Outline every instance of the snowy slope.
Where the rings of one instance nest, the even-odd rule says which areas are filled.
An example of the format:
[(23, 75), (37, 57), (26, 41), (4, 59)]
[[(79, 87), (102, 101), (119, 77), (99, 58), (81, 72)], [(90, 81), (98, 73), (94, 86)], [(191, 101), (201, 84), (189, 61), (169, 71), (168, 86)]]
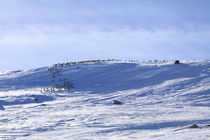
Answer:
[[(57, 67), (47, 67), (26, 71), (6, 71), (0, 73), (0, 139), (83, 139), (137, 139), (146, 140), (150, 139), (159, 140), (165, 139), (166, 140), (206, 140), (210, 139), (210, 127), (206, 126), (210, 124), (210, 61), (192, 61), (188, 62), (182, 62), (182, 64), (164, 63), (153, 64), (149, 63), (98, 63), (78, 64), (69, 66)], [(74, 83), (74, 89), (55, 92), (43, 93), (40, 92), (41, 87), (52, 87), (64, 79)], [(56, 68), (61, 73), (52, 80), (52, 73), (49, 72), (48, 68)], [(114, 99), (123, 103), (119, 105), (113, 103)], [(199, 128), (188, 128), (194, 124), (198, 124)]]

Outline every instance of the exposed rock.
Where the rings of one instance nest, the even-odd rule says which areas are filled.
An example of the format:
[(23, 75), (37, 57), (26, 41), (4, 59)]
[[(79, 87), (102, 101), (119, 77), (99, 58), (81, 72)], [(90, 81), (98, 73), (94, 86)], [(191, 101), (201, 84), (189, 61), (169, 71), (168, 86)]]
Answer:
[(176, 60), (174, 64), (180, 64), (180, 61), (178, 60)]
[(198, 128), (199, 126), (195, 124), (194, 123), (191, 127), (190, 125), (190, 128)]
[(113, 100), (113, 104), (122, 104), (122, 102), (115, 100)]
[(38, 101), (39, 99), (40, 98), (35, 98), (34, 101)]

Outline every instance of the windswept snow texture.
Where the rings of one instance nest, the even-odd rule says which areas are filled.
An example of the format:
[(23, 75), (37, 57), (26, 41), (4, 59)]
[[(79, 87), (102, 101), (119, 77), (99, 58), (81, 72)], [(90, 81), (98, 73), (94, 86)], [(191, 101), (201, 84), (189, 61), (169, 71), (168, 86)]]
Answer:
[[(210, 139), (210, 99), (210, 61), (187, 61), (180, 64), (166, 63), (158, 63), (154, 64), (146, 63), (100, 63), (78, 64), (69, 66), (55, 67), (61, 74), (52, 82), (52, 76), (47, 67), (26, 71), (8, 71), (0, 73), (0, 139), (28, 139), (26, 140), (35, 139), (60, 139), (124, 139), (157, 140), (205, 140)], [(70, 90), (50, 93), (40, 93), (41, 87), (51, 87), (64, 78), (74, 83), (75, 88)], [(198, 124), (199, 128), (188, 128), (194, 124)], [(121, 102), (123, 104), (113, 104), (114, 100)]]

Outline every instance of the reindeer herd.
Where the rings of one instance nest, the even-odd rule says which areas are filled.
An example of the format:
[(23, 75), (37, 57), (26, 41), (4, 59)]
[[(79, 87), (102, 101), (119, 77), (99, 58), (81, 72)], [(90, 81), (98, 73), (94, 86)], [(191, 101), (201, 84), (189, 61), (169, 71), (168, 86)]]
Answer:
[(42, 87), (41, 89), (41, 93), (57, 92), (60, 91), (73, 89), (74, 88), (74, 84), (69, 82), (67, 79), (62, 77), (62, 74), (59, 69), (58, 69), (54, 67), (50, 67), (52, 68), (48, 68), (49, 73), (50, 72), (52, 80), (51, 78), (51, 82), (55, 82), (56, 83), (55, 86), (48, 88), (50, 87)]
[(78, 64), (93, 63), (98, 63), (113, 62), (122, 62), (122, 60), (112, 59), (109, 59), (105, 60), (91, 60), (83, 61), (73, 62), (61, 63), (53, 64), (53, 67), (62, 66), (66, 66)]
[[(54, 65), (50, 68), (48, 68), (49, 73), (50, 71), (51, 77), (51, 82), (57, 83), (55, 85), (55, 86), (48, 88), (50, 87), (42, 87), (41, 89), (41, 93), (58, 92), (58, 91), (69, 90), (74, 88), (74, 84), (69, 82), (66, 78), (62, 78), (62, 74), (60, 70), (56, 67), (68, 66), (77, 64), (94, 63), (98, 63), (115, 62), (127, 62), (136, 63), (140, 62), (137, 60), (124, 60), (112, 59), (108, 59), (106, 60), (89, 60), (85, 61), (71, 62), (62, 63), (52, 64)], [(154, 60), (154, 63), (161, 62), (168, 62), (164, 60), (163, 61)], [(149, 60), (148, 63), (153, 63), (153, 61)], [(143, 63), (145, 62), (144, 60)]]
[[(127, 62), (132, 63), (136, 63), (140, 62), (137, 60), (124, 60), (112, 59), (109, 59), (105, 60), (89, 60), (85, 61), (71, 62), (61, 63), (53, 64), (53, 67), (62, 66), (66, 66), (78, 64), (93, 63), (99, 63), (114, 62)], [(150, 63), (158, 63), (163, 62), (161, 63), (167, 62), (169, 61), (163, 60), (162, 61), (156, 60), (153, 61), (151, 60), (146, 61), (148, 62), (144, 61), (142, 62), (144, 63), (148, 63), (146, 62)]]

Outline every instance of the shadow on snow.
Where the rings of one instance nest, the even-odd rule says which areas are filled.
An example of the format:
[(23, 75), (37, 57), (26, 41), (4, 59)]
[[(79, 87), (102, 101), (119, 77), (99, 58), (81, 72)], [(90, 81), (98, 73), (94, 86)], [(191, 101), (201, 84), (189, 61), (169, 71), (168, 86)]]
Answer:
[(0, 100), (0, 102), (1, 106), (16, 105), (26, 104), (33, 103), (42, 103), (46, 101), (51, 101), (55, 99), (51, 96), (43, 95), (29, 95), (25, 96), (25, 95), (23, 96), (18, 96), (10, 97), (10, 99), (8, 100)]
[(210, 123), (210, 119), (204, 119), (202, 120), (193, 120), (177, 121), (164, 122), (156, 123), (150, 123), (141, 125), (135, 124), (126, 125), (112, 126), (92, 126), (95, 127), (100, 127), (105, 128), (116, 127), (111, 129), (99, 131), (98, 133), (108, 133), (120, 131), (137, 130), (155, 130), (174, 127), (179, 127), (188, 125), (197, 124), (206, 124)]

